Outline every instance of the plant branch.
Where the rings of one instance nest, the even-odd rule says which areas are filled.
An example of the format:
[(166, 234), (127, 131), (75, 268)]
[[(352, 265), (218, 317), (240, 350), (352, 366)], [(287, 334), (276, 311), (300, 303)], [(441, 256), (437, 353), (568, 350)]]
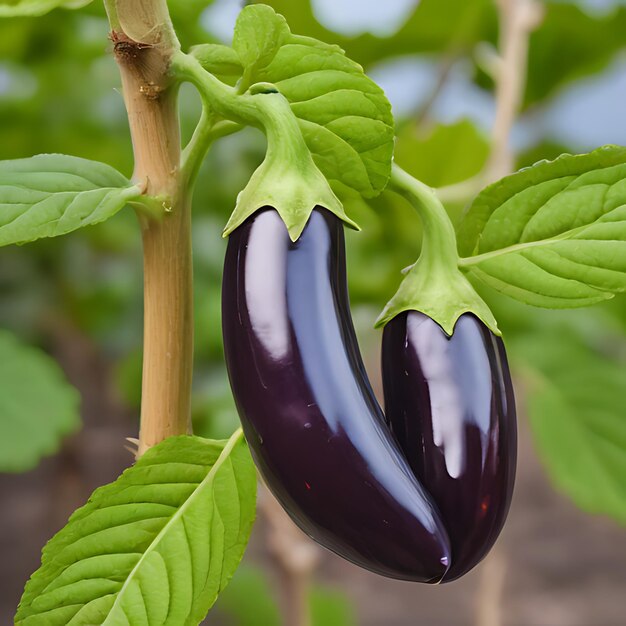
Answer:
[(268, 550), (277, 572), (281, 599), (281, 607), (284, 623), (289, 626), (311, 626), (310, 596), (311, 578), (319, 560), (319, 548), (298, 529), (286, 514), (271, 493), (263, 485), (259, 500), (259, 506), (268, 524)]
[(193, 348), (190, 192), (181, 182), (180, 167), (181, 152), (177, 104), (178, 85), (170, 73), (171, 60), (180, 48), (170, 20), (165, 0), (106, 0), (105, 4), (112, 29), (111, 37), (122, 80), (123, 93), (128, 115), (135, 160), (134, 179), (145, 183), (146, 194), (164, 198), (165, 217), (157, 221), (139, 214), (144, 252), (144, 345), (141, 419), (138, 455), (168, 436), (190, 432), (190, 404)]
[(436, 79), (435, 84), (423, 103), (418, 110), (414, 117), (414, 122), (417, 128), (427, 124), (430, 118), (430, 114), (434, 105), (437, 101), (447, 83), (451, 72), (460, 55), (459, 51), (456, 47), (446, 52), (440, 62)]
[(486, 183), (486, 176), (484, 170), (474, 176), (463, 181), (442, 187), (436, 189), (436, 194), (440, 201), (444, 203), (453, 202), (463, 202), (479, 193)]
[(511, 172), (514, 167), (514, 156), (510, 146), (510, 133), (521, 106), (526, 82), (528, 49), (530, 35), (540, 23), (543, 16), (542, 6), (535, 0), (496, 0), (499, 16), (499, 45), (501, 62), (497, 64), (496, 85), (496, 113), (492, 132), (490, 157), (485, 169), (485, 182), (490, 183)]
[(193, 187), (202, 163), (212, 143), (217, 139), (240, 131), (244, 126), (227, 120), (221, 120), (213, 123), (207, 107), (205, 107), (192, 137), (182, 153), (182, 161), (181, 172), (182, 184), (189, 189)]
[(502, 598), (506, 573), (506, 563), (497, 546), (488, 556), (483, 563), (476, 600), (476, 607), (475, 622), (476, 626), (501, 626), (503, 622), (502, 615)]
[(262, 118), (259, 113), (255, 97), (247, 93), (241, 94), (234, 88), (224, 83), (202, 67), (201, 63), (194, 57), (179, 51), (172, 57), (172, 70), (178, 81), (188, 81), (197, 88), (205, 104), (217, 116), (237, 123), (250, 125), (263, 128)]
[(486, 165), (480, 173), (465, 181), (438, 189), (437, 194), (442, 201), (462, 201), (475, 195), (485, 186), (510, 173), (514, 168), (514, 156), (510, 144), (510, 134), (521, 106), (526, 81), (528, 49), (530, 34), (540, 25), (543, 15), (543, 9), (537, 0), (495, 0), (498, 9), (500, 30), (498, 47), (499, 53), (497, 61), (493, 63), (494, 71), (496, 109), (494, 123), (492, 128), (490, 153)]

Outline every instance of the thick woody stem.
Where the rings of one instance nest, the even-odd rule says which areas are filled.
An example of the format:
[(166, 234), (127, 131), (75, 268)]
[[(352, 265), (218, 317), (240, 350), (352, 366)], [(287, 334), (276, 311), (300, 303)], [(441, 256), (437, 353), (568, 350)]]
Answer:
[(123, 93), (128, 115), (135, 159), (134, 180), (145, 184), (146, 193), (163, 199), (164, 217), (158, 221), (140, 216), (144, 253), (144, 343), (141, 420), (138, 455), (167, 436), (190, 433), (190, 406), (193, 348), (191, 234), (189, 190), (182, 187), (180, 172), (181, 149), (177, 105), (177, 86), (169, 74), (171, 58), (179, 48), (164, 0), (107, 0), (106, 4), (112, 29), (111, 37), (122, 80)]

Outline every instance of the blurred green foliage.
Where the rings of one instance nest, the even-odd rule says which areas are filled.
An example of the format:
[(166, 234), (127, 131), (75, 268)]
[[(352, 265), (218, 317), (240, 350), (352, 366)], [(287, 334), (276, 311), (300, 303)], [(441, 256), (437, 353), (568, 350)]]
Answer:
[[(267, 577), (261, 570), (244, 564), (237, 571), (226, 589), (221, 593), (214, 610), (205, 622), (207, 626), (223, 623), (220, 618), (226, 614), (229, 626), (280, 626), (282, 622), (279, 607)], [(356, 622), (353, 609), (342, 594), (320, 585), (314, 585), (310, 591), (309, 599), (311, 626), (355, 626)]]
[(413, 54), (435, 54), (448, 53), (456, 55), (471, 55), (474, 45), (485, 40), (494, 41), (497, 17), (491, 0), (446, 0), (445, 4), (438, 0), (421, 0), (398, 31), (391, 37), (380, 37), (367, 33), (354, 37), (348, 37), (328, 29), (316, 20), (310, 0), (302, 0), (296, 3), (289, 0), (270, 0), (265, 2), (285, 16), (293, 32), (303, 33), (321, 40), (335, 43), (344, 48), (348, 56), (367, 68), (384, 59)]
[(0, 330), (0, 423), (0, 472), (17, 472), (29, 470), (36, 466), (41, 455), (53, 453), (57, 449), (60, 438), (76, 430), (80, 423), (78, 408), (78, 394), (64, 379), (59, 366), (47, 355), (37, 349), (21, 343), (12, 335), (4, 330)]
[(468, 119), (462, 119), (448, 126), (440, 124), (426, 129), (415, 123), (406, 124), (399, 132), (395, 154), (395, 160), (404, 167), (410, 174), (434, 187), (441, 187), (458, 183), (478, 174), (485, 164), (489, 153), (489, 145), (487, 137)]
[(530, 38), (528, 69), (530, 78), (525, 92), (525, 106), (539, 105), (571, 81), (600, 71), (607, 66), (619, 51), (624, 49), (624, 33), (626, 29), (626, 7), (617, 3), (614, 9), (604, 14), (590, 14), (574, 3), (547, 2), (541, 27)]
[(557, 340), (554, 334), (543, 327), (516, 344), (516, 355), (526, 363), (533, 363), (536, 367), (529, 370), (526, 378), (529, 389), (528, 410), (539, 451), (545, 461), (547, 469), (557, 485), (568, 493), (580, 507), (593, 512), (608, 513), (621, 522), (626, 524), (626, 459), (623, 452), (626, 447), (626, 421), (620, 409), (626, 387), (626, 368), (614, 366), (611, 362), (615, 357), (611, 333), (618, 347), (623, 341), (623, 335), (616, 329), (607, 328), (599, 339), (603, 345), (590, 345), (590, 332), (582, 336), (577, 330), (561, 326)]
[[(528, 409), (539, 451), (556, 486), (568, 493), (580, 507), (626, 520), (626, 448), (623, 394), (626, 387), (626, 298), (581, 311), (545, 311), (528, 307), (481, 289), (498, 319), (508, 345), (518, 386), (521, 420)], [(100, 3), (94, 2), (78, 12), (57, 10), (42, 18), (17, 18), (0, 22), (0, 159), (7, 159), (45, 152), (61, 152), (107, 162), (129, 176), (132, 171), (132, 150), (105, 15)], [(51, 319), (61, 319), (87, 336), (113, 365), (116, 383), (130, 407), (138, 407), (142, 329), (141, 243), (136, 219), (130, 210), (105, 223), (58, 239), (0, 250), (0, 325), (35, 344), (47, 345)], [(258, 131), (246, 130), (219, 142), (210, 152), (200, 174), (194, 200), (195, 338), (194, 421), (198, 435), (224, 437), (231, 432), (237, 420), (223, 365), (220, 323), (220, 280), (225, 244), (220, 234), (238, 194), (263, 156), (264, 141)], [(368, 71), (383, 60), (409, 56), (444, 65), (447, 58), (457, 59), (467, 67), (474, 86), (491, 99), (493, 84), (481, 68), (477, 47), (497, 44), (497, 14), (490, 0), (422, 0), (396, 33), (386, 38), (366, 33), (351, 37), (331, 31), (317, 20), (308, 0), (267, 2), (285, 15), (293, 31), (338, 44)], [(420, 225), (411, 208), (395, 195), (386, 193), (368, 203), (349, 195), (344, 198), (347, 211), (363, 228), (361, 233), (347, 232), (350, 289), (354, 315), (367, 364), (378, 359), (379, 334), (370, 328), (379, 310), (398, 288), (401, 270), (419, 255)], [(587, 12), (572, 2), (547, 2), (543, 23), (532, 37), (524, 108), (528, 114), (551, 107), (555, 97), (584, 76), (601, 74), (625, 47), (626, 7), (600, 13)], [(398, 119), (397, 162), (432, 186), (448, 185), (475, 175), (483, 166), (489, 150), (486, 131), (469, 118), (439, 124), (436, 97), (430, 110), (413, 119)], [(242, 572), (220, 602), (242, 625), (271, 624), (276, 613), (271, 602), (258, 599), (265, 591), (258, 575)], [(173, 0), (169, 4), (184, 47), (217, 39), (206, 30), (206, 0)], [(519, 167), (574, 149), (549, 135), (523, 142), (518, 158)], [(181, 92), (181, 119), (185, 138), (189, 136), (199, 113), (198, 97), (186, 85)], [(266, 621), (249, 621), (243, 596), (258, 598), (249, 605), (267, 615)], [(447, 206), (456, 221), (465, 204)]]

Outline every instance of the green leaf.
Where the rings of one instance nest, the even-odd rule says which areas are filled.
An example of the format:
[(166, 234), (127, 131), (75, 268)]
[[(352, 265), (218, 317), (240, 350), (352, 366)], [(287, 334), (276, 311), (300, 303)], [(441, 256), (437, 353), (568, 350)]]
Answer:
[(107, 625), (197, 626), (233, 574), (243, 554), (254, 518), (256, 489), (255, 469), (239, 429), (228, 441), (213, 441), (187, 436), (173, 437), (152, 448), (114, 482), (95, 491), (86, 505), (74, 513), (66, 526), (43, 549), (41, 567), (28, 582), (16, 616), (17, 626)]
[(623, 363), (618, 363), (588, 348), (570, 332), (566, 337), (538, 332), (531, 336), (526, 334), (514, 344), (515, 353), (525, 359), (530, 386), (527, 401), (531, 427), (540, 456), (556, 486), (571, 497), (576, 504), (586, 511), (609, 515), (626, 524), (626, 421), (623, 414), (623, 400), (626, 387), (626, 370)]
[(93, 0), (0, 0), (0, 17), (29, 16), (40, 16), (56, 8), (77, 9), (89, 4)]
[(36, 466), (42, 456), (54, 453), (58, 448), (62, 437), (76, 430), (81, 425), (78, 409), (79, 398), (75, 389), (68, 384), (58, 365), (49, 357), (39, 350), (21, 343), (11, 334), (0, 330), (0, 472), (19, 472), (29, 470)]
[(0, 246), (31, 241), (44, 237), (51, 237), (65, 234), (82, 227), (104, 221), (119, 211), (129, 201), (142, 195), (140, 189), (111, 167), (105, 164), (65, 155), (46, 154), (23, 159), (0, 161)]
[[(376, 196), (383, 190), (389, 178), (394, 137), (394, 128), (390, 105), (381, 88), (365, 75), (361, 66), (346, 57), (342, 49), (311, 38), (285, 33), (276, 26), (275, 37), (280, 46), (267, 46), (262, 56), (250, 53), (248, 57), (256, 60), (250, 65), (240, 53), (244, 68), (243, 86), (258, 82), (273, 84), (286, 97), (298, 119), (301, 131), (316, 164), (330, 182), (353, 189), (366, 197)], [(284, 19), (262, 4), (244, 8), (239, 18), (244, 24), (255, 23), (257, 13), (264, 18), (259, 20), (261, 34), (266, 33), (269, 23), (284, 24)], [(270, 13), (277, 17), (270, 19)]]
[(280, 47), (289, 36), (289, 28), (283, 16), (278, 14), (268, 6), (261, 4), (245, 7), (239, 15), (235, 26), (233, 38), (233, 48), (237, 53), (244, 68), (244, 75), (243, 80), (246, 88), (253, 82), (257, 82), (253, 78), (258, 71), (263, 69), (272, 61)]
[(218, 76), (224, 76), (241, 75), (243, 67), (238, 54), (233, 48), (220, 44), (203, 44), (191, 48), (190, 54), (195, 57), (206, 70)]
[(626, 291), (626, 147), (608, 146), (587, 154), (562, 156), (553, 161), (544, 161), (504, 178), (483, 190), (474, 201), (460, 226), (458, 233), (461, 254), (470, 255), (461, 260), (461, 266), (486, 283), (512, 297), (529, 304), (553, 308), (580, 307), (611, 298), (616, 293)]

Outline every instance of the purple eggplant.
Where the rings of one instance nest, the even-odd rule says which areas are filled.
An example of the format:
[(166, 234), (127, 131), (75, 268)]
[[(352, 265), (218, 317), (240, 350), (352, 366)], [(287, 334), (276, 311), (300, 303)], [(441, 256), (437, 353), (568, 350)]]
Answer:
[(451, 565), (442, 582), (459, 578), (482, 560), (498, 537), (508, 512), (514, 483), (516, 459), (516, 419), (514, 395), (503, 342), (472, 314), (463, 314), (457, 322), (452, 336), (448, 336), (436, 322), (422, 313), (410, 311), (395, 316), (384, 328), (382, 358), (386, 417), (418, 479), (436, 502), (449, 536), (451, 548)]
[(387, 425), (366, 376), (351, 320), (346, 281), (343, 225), (337, 217), (322, 208), (314, 210), (301, 236), (293, 243), (282, 220), (274, 209), (264, 209), (254, 214), (230, 235), (225, 261), (222, 301), (224, 349), (231, 386), (250, 450), (268, 486), (298, 526), (320, 544), (364, 568), (392, 578), (434, 583), (442, 579), (449, 566), (448, 536), (430, 499), (412, 472)]

